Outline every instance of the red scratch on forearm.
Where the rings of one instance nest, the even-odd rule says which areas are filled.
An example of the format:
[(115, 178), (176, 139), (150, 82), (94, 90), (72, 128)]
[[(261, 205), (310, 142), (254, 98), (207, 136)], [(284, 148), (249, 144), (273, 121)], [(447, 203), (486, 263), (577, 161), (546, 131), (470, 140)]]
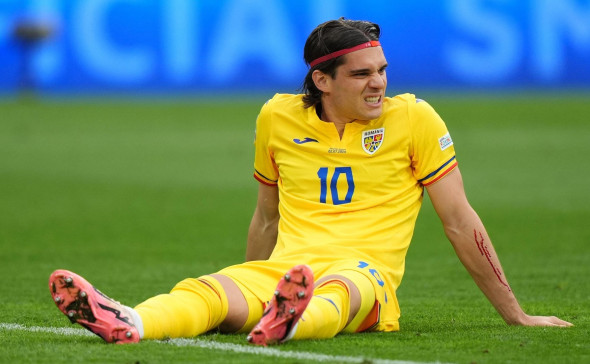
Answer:
[(487, 247), (484, 243), (485, 240), (481, 232), (477, 232), (474, 228), (474, 238), (477, 246), (481, 254), (481, 255), (485, 256), (487, 260), (501, 284), (505, 286), (510, 292), (512, 290), (507, 283), (502, 279), (502, 274), (500, 270), (496, 267), (492, 261), (490, 252)]

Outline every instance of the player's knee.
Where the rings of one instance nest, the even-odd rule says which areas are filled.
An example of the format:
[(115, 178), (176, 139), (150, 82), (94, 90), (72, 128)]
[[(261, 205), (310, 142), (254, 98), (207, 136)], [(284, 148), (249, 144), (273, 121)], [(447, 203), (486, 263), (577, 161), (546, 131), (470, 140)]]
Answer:
[(218, 282), (227, 298), (227, 314), (219, 326), (219, 331), (228, 333), (237, 331), (244, 326), (248, 318), (249, 312), (246, 299), (236, 283), (233, 280), (226, 276), (218, 274), (214, 274), (209, 277), (213, 277)]
[(247, 305), (237, 304), (232, 304), (229, 299), (228, 313), (226, 317), (223, 322), (219, 326), (219, 331), (223, 333), (234, 333), (239, 331), (246, 323), (248, 318), (249, 312)]
[(262, 315), (264, 307), (262, 302), (251, 292), (246, 287), (239, 283), (224, 275), (218, 274), (214, 274), (210, 276), (214, 278), (219, 282), (227, 297), (228, 307), (227, 315), (219, 327), (220, 331), (226, 333), (241, 333), (250, 331), (260, 319)]

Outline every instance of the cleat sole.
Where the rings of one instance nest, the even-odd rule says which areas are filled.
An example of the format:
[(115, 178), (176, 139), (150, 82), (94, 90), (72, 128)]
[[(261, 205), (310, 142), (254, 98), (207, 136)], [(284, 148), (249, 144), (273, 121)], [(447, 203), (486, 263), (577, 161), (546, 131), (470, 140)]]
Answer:
[(130, 343), (139, 341), (137, 330), (129, 318), (122, 314), (123, 307), (100, 292), (83, 278), (69, 271), (57, 270), (50, 275), (49, 284), (50, 292), (57, 307), (73, 323), (79, 324), (108, 342), (121, 343)]
[(285, 274), (279, 282), (276, 290), (260, 321), (248, 335), (247, 339), (251, 344), (266, 346), (280, 343), (285, 341), (292, 336), (291, 329), (295, 327), (297, 323), (312, 297), (313, 291), (313, 274), (310, 268), (304, 265), (294, 266), (287, 274)]

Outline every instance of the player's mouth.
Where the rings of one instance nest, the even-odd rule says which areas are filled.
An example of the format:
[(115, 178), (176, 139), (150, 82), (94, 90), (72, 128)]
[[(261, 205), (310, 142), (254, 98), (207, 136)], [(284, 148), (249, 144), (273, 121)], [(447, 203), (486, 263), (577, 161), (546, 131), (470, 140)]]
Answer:
[(368, 96), (370, 97), (365, 97), (364, 100), (367, 103), (372, 105), (376, 105), (380, 104), (381, 100), (381, 96)]

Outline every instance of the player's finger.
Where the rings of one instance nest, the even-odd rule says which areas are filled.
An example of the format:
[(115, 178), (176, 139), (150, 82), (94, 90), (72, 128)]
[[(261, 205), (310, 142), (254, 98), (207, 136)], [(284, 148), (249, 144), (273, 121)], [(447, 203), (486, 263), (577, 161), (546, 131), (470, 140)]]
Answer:
[(569, 327), (574, 325), (572, 323), (559, 319), (558, 317), (552, 316), (548, 316), (550, 317), (543, 317), (543, 320), (539, 321), (539, 324), (543, 326), (550, 326), (565, 327)]
[(555, 320), (553, 320), (557, 326), (564, 327), (569, 327), (573, 326), (573, 324), (569, 322), (562, 320), (556, 317), (551, 317)]

